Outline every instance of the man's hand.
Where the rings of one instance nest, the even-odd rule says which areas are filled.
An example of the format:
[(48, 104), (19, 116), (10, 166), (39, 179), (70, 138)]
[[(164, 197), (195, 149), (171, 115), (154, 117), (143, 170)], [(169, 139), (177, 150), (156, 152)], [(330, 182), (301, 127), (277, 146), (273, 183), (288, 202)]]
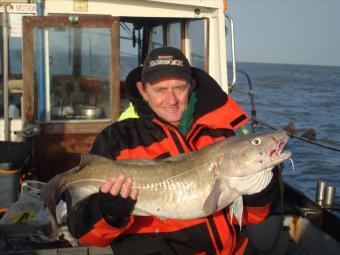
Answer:
[(101, 186), (98, 195), (100, 209), (102, 212), (103, 216), (107, 223), (115, 227), (122, 227), (126, 225), (128, 221), (128, 217), (133, 209), (135, 203), (138, 195), (138, 189), (132, 187), (133, 183), (131, 178), (123, 175), (119, 175), (121, 176), (111, 178), (104, 182)]
[(138, 189), (136, 188), (132, 188), (133, 182), (132, 183), (132, 178), (124, 176), (125, 175), (119, 175), (121, 176), (111, 178), (101, 185), (100, 190), (103, 193), (109, 193), (113, 196), (116, 196), (120, 194), (121, 197), (126, 199), (130, 196), (131, 200), (136, 200), (138, 195)]

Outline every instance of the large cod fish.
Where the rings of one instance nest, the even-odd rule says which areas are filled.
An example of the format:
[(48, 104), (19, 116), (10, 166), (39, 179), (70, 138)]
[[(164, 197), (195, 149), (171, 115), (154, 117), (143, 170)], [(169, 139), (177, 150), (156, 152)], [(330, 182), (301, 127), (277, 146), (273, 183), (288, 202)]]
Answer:
[(164, 218), (181, 219), (191, 219), (206, 216), (230, 205), (231, 213), (240, 218), (239, 211), (243, 209), (242, 195), (254, 194), (263, 190), (269, 183), (272, 177), (272, 170), (274, 166), (280, 164), (291, 156), (291, 152), (282, 152), (288, 138), (286, 131), (279, 131), (269, 133), (245, 135), (232, 137), (208, 146), (200, 150), (161, 160), (129, 160), (113, 161), (109, 159), (92, 155), (83, 155), (79, 166), (56, 176), (48, 182), (42, 193), (42, 197), (51, 212), (55, 217), (56, 205), (64, 191), (70, 190), (74, 204), (98, 191), (101, 184), (110, 177), (122, 174), (133, 178), (133, 186), (139, 188), (139, 195), (132, 214), (143, 216), (153, 215)]

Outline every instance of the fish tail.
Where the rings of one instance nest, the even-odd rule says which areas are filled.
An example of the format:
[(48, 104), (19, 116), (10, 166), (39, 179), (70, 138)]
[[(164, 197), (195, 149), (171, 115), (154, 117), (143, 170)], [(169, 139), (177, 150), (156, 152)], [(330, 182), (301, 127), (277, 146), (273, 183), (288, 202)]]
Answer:
[(65, 190), (67, 179), (67, 177), (71, 175), (75, 172), (79, 170), (79, 166), (77, 166), (65, 172), (55, 176), (47, 183), (43, 189), (41, 194), (41, 198), (45, 203), (52, 214), (55, 216), (56, 208), (56, 206), (59, 201), (63, 191)]
[(59, 179), (60, 179), (59, 176), (57, 176), (47, 183), (49, 184), (47, 186), (46, 184), (41, 193), (41, 199), (44, 201), (52, 215), (55, 216), (55, 214), (57, 191), (58, 188), (56, 187)]
[(48, 182), (44, 187), (41, 192), (40, 197), (46, 205), (52, 217), (51, 222), (52, 228), (54, 231), (54, 233), (57, 233), (58, 225), (56, 213), (56, 208), (59, 201), (66, 185), (67, 177), (68, 176), (72, 174), (80, 168), (77, 166), (68, 171), (57, 175), (55, 176), (50, 180)]
[(41, 198), (44, 202), (48, 208), (48, 209), (54, 218), (55, 220), (56, 218), (56, 206), (60, 199), (62, 192), (62, 188), (64, 185), (65, 179), (65, 175), (63, 174), (59, 174), (51, 179), (44, 187), (41, 193)]

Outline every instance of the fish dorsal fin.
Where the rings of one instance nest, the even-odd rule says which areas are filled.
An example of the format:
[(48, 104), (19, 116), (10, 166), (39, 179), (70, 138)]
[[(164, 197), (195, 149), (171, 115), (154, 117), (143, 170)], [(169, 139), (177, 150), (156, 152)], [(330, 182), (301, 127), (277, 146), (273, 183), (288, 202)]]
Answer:
[(184, 160), (188, 160), (192, 156), (194, 155), (194, 152), (186, 152), (188, 153), (184, 153), (173, 156), (163, 159), (159, 159), (160, 161), (172, 163), (172, 162), (176, 162), (186, 159)]
[(79, 169), (81, 169), (90, 163), (97, 162), (103, 161), (101, 162), (110, 161), (110, 162), (113, 160), (104, 157), (92, 154), (86, 153), (81, 155), (81, 159), (79, 165)]
[(191, 152), (187, 153), (181, 154), (175, 156), (167, 157), (169, 158), (155, 159), (126, 159), (120, 160), (116, 163), (120, 164), (121, 163), (133, 165), (153, 165), (162, 164), (160, 163), (166, 164), (178, 162), (183, 160), (187, 160), (191, 158), (194, 154)]
[(211, 191), (208, 197), (204, 203), (203, 207), (203, 211), (208, 215), (210, 215), (216, 211), (217, 211), (219, 198), (221, 194), (221, 181), (218, 177), (215, 182)]

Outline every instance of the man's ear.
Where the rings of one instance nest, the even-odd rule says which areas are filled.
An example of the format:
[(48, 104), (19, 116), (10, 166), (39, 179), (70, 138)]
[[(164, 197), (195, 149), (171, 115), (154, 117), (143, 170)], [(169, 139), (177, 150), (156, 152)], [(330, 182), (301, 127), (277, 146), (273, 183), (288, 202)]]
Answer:
[(139, 80), (136, 84), (136, 86), (139, 92), (144, 100), (145, 101), (147, 101), (147, 95), (144, 88), (143, 83), (140, 81)]

